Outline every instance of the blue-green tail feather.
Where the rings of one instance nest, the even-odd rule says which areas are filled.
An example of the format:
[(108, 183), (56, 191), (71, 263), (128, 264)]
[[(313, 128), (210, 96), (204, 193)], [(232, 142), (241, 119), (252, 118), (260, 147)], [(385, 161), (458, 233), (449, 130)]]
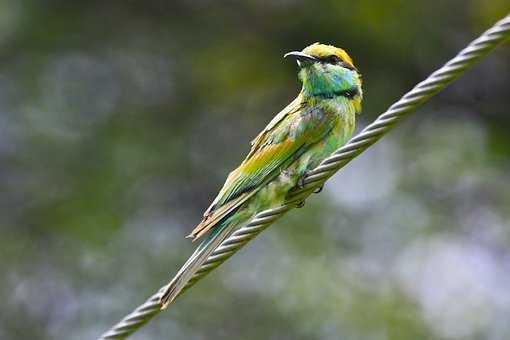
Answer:
[(218, 223), (205, 238), (171, 281), (162, 295), (160, 299), (162, 304), (162, 308), (166, 308), (180, 293), (194, 275), (207, 260), (208, 258), (214, 251), (231, 233), (238, 224), (235, 220), (235, 211), (234, 211), (221, 220)]

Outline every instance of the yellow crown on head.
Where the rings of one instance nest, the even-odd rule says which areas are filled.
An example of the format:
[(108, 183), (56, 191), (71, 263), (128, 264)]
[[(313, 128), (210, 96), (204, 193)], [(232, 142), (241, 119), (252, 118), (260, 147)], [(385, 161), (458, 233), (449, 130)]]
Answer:
[(346, 51), (340, 48), (331, 45), (327, 45), (321, 44), (317, 42), (303, 49), (303, 53), (313, 56), (319, 59), (326, 58), (335, 55), (341, 59), (342, 61), (346, 63), (352, 67), (354, 66), (352, 59), (347, 53)]

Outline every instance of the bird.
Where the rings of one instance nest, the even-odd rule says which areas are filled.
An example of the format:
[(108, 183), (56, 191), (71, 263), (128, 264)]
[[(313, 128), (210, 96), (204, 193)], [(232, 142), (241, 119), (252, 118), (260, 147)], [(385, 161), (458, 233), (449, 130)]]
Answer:
[(299, 51), (287, 52), (284, 57), (296, 60), (298, 67), (298, 77), (302, 84), (301, 90), (295, 99), (272, 119), (269, 123), (251, 142), (251, 149), (242, 163), (228, 175), (226, 181), (216, 197), (205, 212), (201, 221), (187, 237), (196, 240), (204, 236), (203, 240), (170, 282), (162, 291), (160, 298), (161, 309), (166, 308), (181, 292), (208, 257), (232, 232), (246, 224), (260, 211), (281, 206), (292, 189), (302, 187), (305, 176), (323, 160), (350, 139), (355, 128), (356, 114), (360, 112), (363, 95), (361, 75), (346, 51), (335, 46), (318, 43), (314, 43)]

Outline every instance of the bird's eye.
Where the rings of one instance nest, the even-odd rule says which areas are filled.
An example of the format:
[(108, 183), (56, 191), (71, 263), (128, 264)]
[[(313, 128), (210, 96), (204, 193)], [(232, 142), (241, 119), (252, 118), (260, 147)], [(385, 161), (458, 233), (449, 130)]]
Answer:
[(327, 58), (327, 62), (332, 64), (336, 64), (342, 61), (341, 58), (336, 55), (332, 55)]

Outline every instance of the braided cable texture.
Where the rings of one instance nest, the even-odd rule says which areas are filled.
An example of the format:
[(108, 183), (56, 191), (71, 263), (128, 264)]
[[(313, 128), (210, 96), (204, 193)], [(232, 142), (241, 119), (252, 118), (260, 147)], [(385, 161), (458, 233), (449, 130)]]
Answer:
[[(501, 20), (462, 50), (442, 67), (433, 73), (426, 79), (418, 84), (385, 112), (342, 147), (336, 151), (305, 177), (303, 187), (290, 193), (289, 197), (283, 206), (266, 210), (257, 214), (247, 225), (235, 231), (215, 250), (182, 290), (181, 294), (203, 277), (226, 260), (276, 220), (308, 196), (316, 189), (323, 185), (325, 181), (349, 162), (376, 142), (398, 122), (409, 113), (413, 111), (456, 79), (469, 68), (479, 61), (510, 36), (510, 14)], [(164, 286), (155, 294), (100, 337), (100, 339), (124, 339), (148, 322), (161, 311), (160, 297), (167, 286)]]

